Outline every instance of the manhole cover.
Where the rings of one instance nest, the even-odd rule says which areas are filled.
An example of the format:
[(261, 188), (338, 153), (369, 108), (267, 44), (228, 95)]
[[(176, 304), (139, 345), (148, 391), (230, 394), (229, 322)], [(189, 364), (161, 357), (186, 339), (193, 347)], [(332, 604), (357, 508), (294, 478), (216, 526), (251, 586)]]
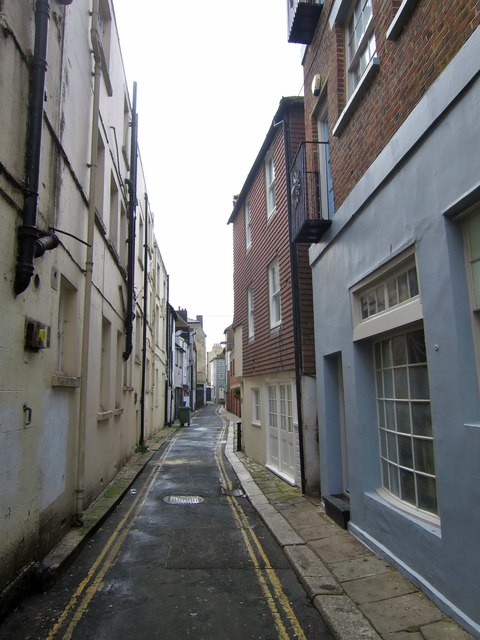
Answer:
[(172, 495), (164, 497), (164, 501), (169, 504), (178, 505), (192, 505), (199, 504), (204, 502), (204, 498), (200, 496), (176, 495)]

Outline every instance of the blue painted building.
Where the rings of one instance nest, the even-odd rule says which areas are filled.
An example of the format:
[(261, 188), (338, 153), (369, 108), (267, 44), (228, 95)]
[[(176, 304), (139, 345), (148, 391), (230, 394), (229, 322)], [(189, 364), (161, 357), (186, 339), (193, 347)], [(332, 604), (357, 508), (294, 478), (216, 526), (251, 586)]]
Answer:
[[(436, 29), (432, 1), (403, 2), (391, 21), (375, 16), (375, 3), (327, 1), (308, 39), (304, 58), (308, 139), (321, 131), (320, 122), (328, 122), (328, 154), (318, 168), (320, 187), (333, 183), (334, 211), (320, 205), (321, 228), (309, 253), (313, 277), (321, 491), (326, 501), (342, 501), (350, 510), (349, 530), (369, 547), (395, 564), (476, 637), (480, 637), (480, 314), (480, 36), (478, 4), (462, 42), (446, 58), (430, 45), (428, 53), (435, 78), (414, 66), (422, 64), (422, 43), (410, 50), (426, 20), (432, 34)], [(326, 39), (356, 28), (350, 18), (353, 9), (366, 12), (362, 40), (370, 49), (356, 52), (345, 72), (347, 91), (344, 101), (337, 102), (341, 65), (328, 56)], [(462, 3), (452, 2), (452, 33), (442, 33), (442, 52), (458, 37)], [(392, 64), (396, 54), (400, 66), (407, 54), (418, 80), (408, 85), (408, 70)], [(362, 55), (365, 61), (349, 89), (349, 72)], [(396, 119), (391, 110), (396, 103), (409, 106)], [(297, 200), (303, 186), (297, 175)], [(394, 87), (386, 73), (396, 74)]]

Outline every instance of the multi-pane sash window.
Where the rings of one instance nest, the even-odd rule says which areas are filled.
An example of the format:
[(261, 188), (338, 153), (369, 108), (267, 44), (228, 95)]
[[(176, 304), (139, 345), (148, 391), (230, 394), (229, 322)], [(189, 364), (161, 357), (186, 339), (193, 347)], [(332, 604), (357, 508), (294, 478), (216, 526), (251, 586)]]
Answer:
[(273, 155), (268, 155), (265, 165), (266, 178), (267, 200), (267, 216), (269, 217), (273, 212), (276, 206), (275, 181), (275, 169), (274, 164)]
[(245, 206), (245, 229), (246, 249), (248, 249), (251, 245), (251, 214), (250, 205), (248, 202)]
[(434, 451), (434, 441), (431, 414), (428, 371), (424, 333), (422, 329), (385, 338), (374, 345), (377, 398), (378, 424), (380, 443), (380, 452), (383, 487), (395, 497), (419, 510), (438, 515)]
[(248, 288), (247, 293), (247, 306), (248, 334), (248, 338), (251, 339), (254, 337), (254, 307), (253, 290), (250, 288)]
[(356, 0), (351, 16), (347, 23), (346, 35), (347, 43), (347, 60), (348, 76), (347, 81), (348, 95), (350, 96), (359, 82), (369, 63), (376, 53), (376, 47), (375, 36), (373, 32), (372, 15), (372, 0)]
[(277, 415), (277, 401), (276, 386), (268, 386), (269, 413), (269, 425), (274, 428), (278, 428)]
[(261, 421), (260, 393), (259, 389), (254, 388), (252, 391), (252, 422), (259, 424)]
[(269, 267), (268, 273), (269, 281), (269, 291), (270, 313), (270, 327), (273, 328), (277, 326), (281, 323), (280, 287), (279, 266), (278, 260), (275, 260)]
[(283, 384), (279, 385), (280, 397), (280, 428), (284, 431), (291, 433), (293, 432), (292, 391), (291, 384)]
[(413, 265), (397, 273), (377, 286), (368, 290), (360, 296), (361, 316), (362, 320), (383, 312), (404, 302), (419, 295), (419, 291), (416, 267), (413, 263)]

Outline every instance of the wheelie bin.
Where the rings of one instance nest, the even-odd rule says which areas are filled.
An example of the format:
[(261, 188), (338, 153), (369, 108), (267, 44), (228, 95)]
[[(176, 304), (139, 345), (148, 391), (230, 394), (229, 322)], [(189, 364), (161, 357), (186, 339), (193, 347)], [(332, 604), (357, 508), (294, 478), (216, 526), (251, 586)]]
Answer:
[(180, 407), (179, 410), (179, 414), (180, 426), (184, 427), (186, 423), (189, 427), (190, 425), (190, 408), (188, 407)]

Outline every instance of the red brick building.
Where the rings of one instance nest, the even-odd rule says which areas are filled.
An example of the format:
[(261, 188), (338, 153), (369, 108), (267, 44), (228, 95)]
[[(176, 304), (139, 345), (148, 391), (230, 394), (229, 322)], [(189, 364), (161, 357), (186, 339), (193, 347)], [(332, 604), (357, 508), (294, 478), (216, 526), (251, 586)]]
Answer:
[[(242, 433), (245, 450), (250, 457), (268, 466), (287, 480), (313, 492), (318, 481), (318, 452), (309, 440), (315, 437), (316, 421), (313, 377), (315, 373), (311, 292), (311, 276), (306, 245), (293, 246), (290, 241), (288, 168), (304, 137), (303, 98), (283, 98), (257, 157), (235, 202), (229, 222), (233, 224), (234, 278), (234, 345), (236, 376), (240, 384), (242, 407)], [(315, 451), (316, 459), (310, 460), (309, 451)]]

